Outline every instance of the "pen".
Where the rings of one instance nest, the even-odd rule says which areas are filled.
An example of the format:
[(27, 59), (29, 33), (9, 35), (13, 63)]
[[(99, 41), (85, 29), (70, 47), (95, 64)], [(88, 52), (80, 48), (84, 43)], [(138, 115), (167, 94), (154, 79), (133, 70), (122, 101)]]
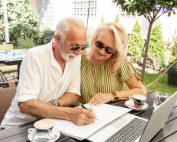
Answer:
[[(82, 103), (81, 107), (87, 110), (88, 110), (87, 107), (85, 107)], [(100, 120), (97, 118), (96, 116), (96, 120)]]
[(81, 107), (87, 110), (87, 109), (82, 103)]

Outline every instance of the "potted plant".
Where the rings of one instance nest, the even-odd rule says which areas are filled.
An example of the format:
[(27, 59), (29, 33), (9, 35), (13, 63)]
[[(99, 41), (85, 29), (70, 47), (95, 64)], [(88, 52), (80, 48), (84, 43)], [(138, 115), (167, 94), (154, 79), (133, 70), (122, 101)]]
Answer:
[(177, 86), (177, 36), (174, 41), (174, 46), (172, 48), (172, 53), (173, 63), (169, 69), (168, 72), (168, 84), (173, 86)]

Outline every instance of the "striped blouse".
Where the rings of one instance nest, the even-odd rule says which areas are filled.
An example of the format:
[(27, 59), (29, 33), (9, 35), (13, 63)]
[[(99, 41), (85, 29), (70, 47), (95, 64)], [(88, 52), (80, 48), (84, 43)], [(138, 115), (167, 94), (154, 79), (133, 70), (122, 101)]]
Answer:
[(140, 77), (138, 72), (131, 71), (129, 68), (129, 62), (125, 58), (122, 62), (116, 74), (111, 74), (108, 64), (99, 64), (101, 65), (96, 64), (92, 64), (87, 60), (85, 55), (82, 55), (81, 62), (81, 95), (80, 102), (83, 103), (87, 103), (95, 94), (100, 93), (109, 93), (115, 91), (122, 90), (123, 86), (123, 82), (128, 80), (132, 77), (134, 76), (137, 77), (138, 80), (140, 80)]

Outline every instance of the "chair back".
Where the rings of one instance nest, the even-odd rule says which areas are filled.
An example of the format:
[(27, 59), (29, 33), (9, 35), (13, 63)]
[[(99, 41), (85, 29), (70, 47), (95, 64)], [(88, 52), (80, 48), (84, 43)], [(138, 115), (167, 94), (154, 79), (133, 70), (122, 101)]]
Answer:
[(11, 102), (16, 92), (16, 87), (10, 87), (6, 88), (0, 88), (0, 123), (2, 121), (6, 112), (10, 106), (11, 104)]

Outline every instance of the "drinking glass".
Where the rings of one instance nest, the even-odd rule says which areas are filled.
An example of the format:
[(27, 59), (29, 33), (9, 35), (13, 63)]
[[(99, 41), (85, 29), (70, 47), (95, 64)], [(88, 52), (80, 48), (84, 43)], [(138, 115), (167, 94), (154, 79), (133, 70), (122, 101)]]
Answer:
[(162, 104), (161, 103), (160, 96), (159, 94), (156, 94), (153, 104), (154, 109), (156, 109), (158, 105)]
[(157, 106), (164, 102), (168, 97), (167, 95), (162, 95), (156, 94), (153, 104), (153, 107), (156, 108), (157, 108)]

